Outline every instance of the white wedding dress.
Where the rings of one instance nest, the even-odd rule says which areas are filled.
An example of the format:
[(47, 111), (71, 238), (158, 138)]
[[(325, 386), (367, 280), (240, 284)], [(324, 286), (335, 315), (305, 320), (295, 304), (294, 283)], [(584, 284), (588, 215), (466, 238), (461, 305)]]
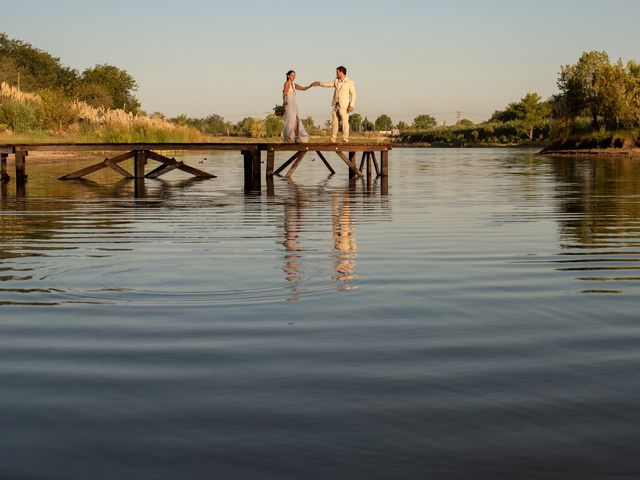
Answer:
[(285, 112), (284, 117), (284, 141), (290, 143), (300, 142), (304, 143), (308, 142), (308, 135), (300, 118), (299, 115), (296, 99), (296, 92), (294, 84), (291, 83), (288, 93), (283, 95), (283, 103)]

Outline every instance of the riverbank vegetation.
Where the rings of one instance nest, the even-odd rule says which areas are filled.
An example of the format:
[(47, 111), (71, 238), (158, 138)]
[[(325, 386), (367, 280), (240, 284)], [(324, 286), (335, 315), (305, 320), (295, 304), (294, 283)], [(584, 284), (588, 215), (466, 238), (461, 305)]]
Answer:
[[(278, 105), (264, 118), (246, 117), (234, 124), (216, 113), (197, 119), (186, 115), (169, 118), (160, 112), (145, 113), (135, 93), (139, 86), (129, 72), (108, 64), (96, 65), (81, 72), (63, 65), (59, 59), (27, 43), (0, 33), (0, 143), (37, 141), (156, 142), (223, 141), (240, 137), (257, 141), (279, 141), (283, 130), (283, 108)], [(446, 146), (477, 146), (546, 144), (558, 149), (599, 148), (631, 148), (640, 145), (640, 65), (635, 62), (611, 62), (606, 52), (585, 52), (575, 64), (561, 66), (557, 83), (559, 93), (546, 100), (533, 91), (495, 112), (485, 122), (475, 123), (463, 118), (454, 125), (439, 125), (434, 117), (427, 113), (417, 115), (410, 124), (401, 121), (396, 124), (389, 115), (384, 114), (372, 119), (354, 112), (349, 119), (353, 139), (392, 139), (400, 143)], [(308, 133), (317, 140), (327, 139), (330, 129), (330, 122), (319, 125), (310, 116), (302, 120)]]
[(518, 102), (509, 104), (504, 110), (496, 111), (488, 121), (476, 124), (464, 119), (453, 126), (436, 126), (434, 119), (425, 127), (425, 118), (429, 119), (428, 115), (417, 116), (413, 124), (400, 129), (399, 136), (400, 141), (410, 143), (420, 142), (438, 145), (488, 144), (513, 145), (524, 145), (535, 142), (549, 145), (548, 150), (605, 149), (628, 149), (640, 147), (640, 65), (633, 60), (611, 62), (606, 52), (591, 51), (584, 53), (575, 64), (561, 66), (557, 83), (559, 93), (546, 100), (535, 93), (528, 93)]

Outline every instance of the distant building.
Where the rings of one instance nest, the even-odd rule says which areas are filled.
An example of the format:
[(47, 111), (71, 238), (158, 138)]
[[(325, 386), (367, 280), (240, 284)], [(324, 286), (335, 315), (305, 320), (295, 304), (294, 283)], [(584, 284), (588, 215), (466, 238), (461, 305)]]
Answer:
[(400, 134), (400, 130), (398, 129), (394, 129), (390, 130), (384, 131), (379, 131), (378, 133), (379, 135), (392, 137), (399, 136)]

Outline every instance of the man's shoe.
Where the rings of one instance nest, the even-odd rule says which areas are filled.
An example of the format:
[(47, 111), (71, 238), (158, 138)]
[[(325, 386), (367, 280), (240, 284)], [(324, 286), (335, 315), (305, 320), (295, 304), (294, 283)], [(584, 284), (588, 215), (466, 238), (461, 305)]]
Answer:
[(343, 139), (339, 142), (342, 143), (349, 143), (349, 140), (347, 139)]

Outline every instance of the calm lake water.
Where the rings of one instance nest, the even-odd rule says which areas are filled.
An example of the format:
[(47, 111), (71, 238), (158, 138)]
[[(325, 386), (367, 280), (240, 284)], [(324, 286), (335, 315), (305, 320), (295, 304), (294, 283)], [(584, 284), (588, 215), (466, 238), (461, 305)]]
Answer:
[(388, 192), (380, 182), (348, 182), (345, 164), (330, 158), (338, 173), (331, 178), (319, 159), (308, 156), (291, 181), (277, 177), (269, 194), (244, 193), (241, 156), (237, 153), (205, 153), (183, 158), (219, 178), (198, 182), (179, 172), (146, 182), (142, 191), (113, 172), (93, 174), (90, 181), (61, 182), (55, 178), (89, 162), (55, 161), (37, 166), (28, 158), (29, 183), (17, 192), (13, 182), (3, 187), (1, 199), (0, 295), (0, 479), (628, 479), (640, 477), (640, 159), (553, 159), (518, 150), (440, 150), (398, 149), (391, 152)]

